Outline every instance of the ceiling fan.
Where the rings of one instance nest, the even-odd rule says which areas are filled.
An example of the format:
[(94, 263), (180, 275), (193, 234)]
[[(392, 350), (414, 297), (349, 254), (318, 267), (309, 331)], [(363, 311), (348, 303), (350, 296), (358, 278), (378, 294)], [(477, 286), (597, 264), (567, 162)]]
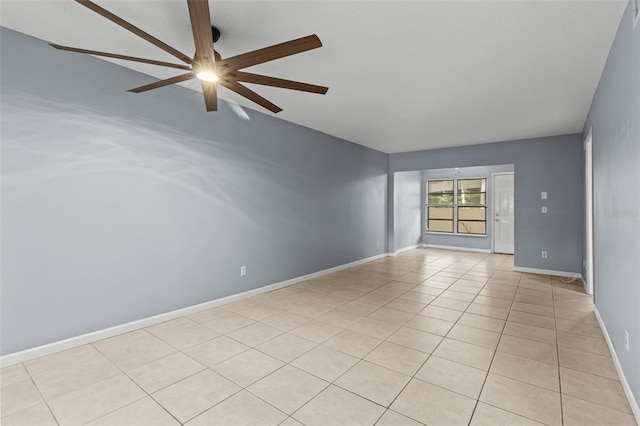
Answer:
[(217, 111), (217, 84), (221, 85), (256, 103), (275, 114), (283, 110), (241, 83), (248, 83), (321, 94), (325, 94), (329, 88), (320, 86), (240, 71), (242, 69), (270, 61), (321, 47), (322, 43), (315, 34), (224, 59), (213, 48), (220, 35), (219, 30), (211, 25), (208, 0), (187, 0), (189, 13), (196, 51), (194, 58), (191, 58), (89, 0), (74, 0), (77, 2), (153, 44), (182, 61), (185, 65), (96, 51), (51, 44), (54, 48), (68, 51), (169, 67), (187, 71), (186, 73), (129, 90), (129, 92), (139, 93), (196, 78), (200, 79), (207, 111)]

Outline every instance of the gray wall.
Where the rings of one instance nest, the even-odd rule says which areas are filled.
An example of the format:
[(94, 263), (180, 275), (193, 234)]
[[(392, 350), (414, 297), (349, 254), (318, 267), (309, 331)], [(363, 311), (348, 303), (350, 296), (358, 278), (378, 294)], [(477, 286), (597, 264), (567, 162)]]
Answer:
[[(241, 120), (223, 103), (219, 113), (205, 113), (201, 94), (174, 85), (138, 96), (124, 91), (150, 81), (149, 77), (92, 57), (56, 51), (41, 41), (3, 28), (1, 32), (2, 248), (1, 354), (5, 354), (238, 293), (385, 252), (388, 155), (250, 110), (250, 121)], [(240, 278), (239, 266), (247, 265), (248, 276)]]
[[(583, 186), (584, 165), (581, 133), (567, 135), (415, 152), (390, 155), (390, 175), (396, 172), (445, 168), (466, 167), (496, 164), (513, 164), (515, 184), (515, 265), (521, 267), (580, 273), (582, 257), (583, 210), (584, 196)], [(539, 193), (543, 191), (548, 191), (548, 214), (541, 214), (542, 201)], [(541, 250), (548, 250), (548, 259), (541, 259)]]
[[(640, 280), (638, 276), (638, 266), (640, 259), (640, 23), (633, 30), (631, 4), (629, 3), (623, 17), (598, 86), (584, 129), (584, 137), (593, 127), (594, 219), (594, 244), (595, 303), (608, 331), (628, 381), (637, 400), (640, 396)], [(630, 332), (630, 351), (625, 350), (624, 329)]]
[[(422, 226), (423, 234), (422, 241), (427, 244), (447, 246), (473, 249), (492, 250), (493, 221), (492, 216), (493, 206), (492, 173), (513, 172), (514, 168), (513, 165), (497, 165), (493, 166), (464, 167), (457, 169), (436, 169), (423, 171), (423, 194), (426, 190), (426, 181), (430, 179), (478, 178), (487, 178), (487, 191), (486, 195), (487, 215), (487, 231), (486, 236), (471, 235), (462, 235), (435, 233), (428, 233)], [(423, 218), (422, 223), (426, 222), (426, 213), (423, 207)], [(426, 193), (422, 198), (426, 200)]]
[(394, 200), (393, 205), (394, 209), (395, 225), (394, 235), (395, 241), (395, 250), (399, 250), (420, 244), (422, 225), (422, 174), (419, 170), (414, 172), (406, 172), (396, 173), (394, 177)]

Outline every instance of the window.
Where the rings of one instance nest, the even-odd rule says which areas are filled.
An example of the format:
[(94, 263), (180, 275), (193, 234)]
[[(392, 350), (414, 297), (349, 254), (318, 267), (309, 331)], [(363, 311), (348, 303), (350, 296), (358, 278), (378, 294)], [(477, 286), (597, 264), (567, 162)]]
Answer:
[(426, 228), (428, 232), (438, 232), (456, 234), (486, 235), (486, 178), (466, 179), (432, 180), (427, 181), (427, 197)]

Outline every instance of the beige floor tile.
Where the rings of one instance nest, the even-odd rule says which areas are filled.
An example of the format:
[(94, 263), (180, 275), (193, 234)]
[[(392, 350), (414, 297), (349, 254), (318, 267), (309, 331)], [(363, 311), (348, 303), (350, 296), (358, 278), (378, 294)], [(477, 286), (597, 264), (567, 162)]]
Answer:
[(335, 386), (331, 385), (299, 410), (291, 416), (307, 426), (347, 425), (354, 426), (369, 426), (374, 425), (384, 412), (384, 408), (374, 403)]
[(486, 371), (480, 370), (435, 356), (431, 356), (418, 372), (415, 377), (419, 379), (441, 387), (461, 394), (477, 400), (487, 375)]
[(509, 312), (509, 307), (501, 307), (485, 305), (477, 303), (473, 303), (468, 307), (466, 312), (498, 319), (505, 320), (507, 319)]
[(396, 282), (397, 281), (413, 284), (418, 284), (426, 280), (431, 275), (427, 274), (419, 273), (415, 273), (411, 272), (396, 278)]
[(476, 296), (472, 294), (459, 292), (449, 290), (445, 290), (447, 291), (442, 292), (439, 297), (444, 298), (456, 300), (466, 302), (472, 302)]
[(148, 332), (161, 339), (175, 348), (182, 350), (214, 338), (221, 334), (210, 328), (183, 317), (176, 319), (146, 328)]
[(413, 379), (406, 387), (392, 405), (391, 409), (420, 422), (428, 425), (467, 426), (476, 404), (475, 400), (419, 380)]
[(457, 323), (485, 330), (494, 332), (501, 333), (505, 325), (506, 321), (475, 314), (465, 312), (458, 321)]
[(470, 304), (470, 302), (462, 301), (448, 298), (441, 296), (432, 301), (430, 305), (431, 306), (444, 308), (463, 312)]
[(378, 305), (364, 302), (356, 301), (352, 301), (337, 308), (337, 309), (346, 311), (357, 315), (366, 316), (374, 312), (381, 307)]
[(277, 308), (272, 306), (262, 304), (238, 311), (236, 312), (239, 314), (254, 320), (259, 321), (269, 317), (283, 312), (283, 310)]
[(30, 378), (14, 382), (6, 385), (3, 382), (0, 394), (0, 399), (1, 415), (4, 416), (15, 413), (19, 411), (39, 404), (43, 402), (43, 400), (38, 390)]
[(118, 375), (64, 395), (52, 399), (48, 401), (49, 406), (60, 425), (81, 425), (89, 422), (140, 399), (147, 395), (123, 373)]
[(191, 426), (270, 426), (274, 426), (279, 424), (288, 417), (283, 413), (272, 406), (246, 391), (244, 390), (234, 395), (185, 424)]
[(455, 323), (425, 316), (420, 315), (416, 315), (409, 321), (404, 326), (415, 329), (442, 336), (445, 336), (451, 329)]
[(288, 417), (285, 421), (279, 424), (279, 426), (304, 426), (304, 425), (296, 420), (292, 417)]
[(509, 315), (508, 321), (526, 324), (539, 327), (544, 328), (555, 330), (555, 319), (552, 317), (541, 315), (532, 314), (530, 313), (512, 310)]
[(24, 380), (31, 380), (29, 374), (22, 363), (20, 363), (5, 367), (0, 369), (0, 385), (4, 386), (18, 382)]
[(219, 337), (187, 349), (184, 352), (192, 358), (209, 367), (212, 367), (220, 363), (251, 348), (250, 347), (228, 337), (224, 336)]
[(265, 324), (258, 322), (236, 330), (227, 334), (229, 337), (251, 347), (257, 346), (283, 333), (283, 331)]
[(255, 322), (255, 321), (249, 318), (242, 315), (236, 313), (230, 312), (216, 317), (213, 319), (202, 324), (220, 333), (229, 333), (233, 331), (246, 326)]
[(420, 367), (426, 360), (428, 356), (426, 353), (388, 342), (383, 342), (363, 359), (406, 375), (412, 376), (417, 372)]
[(604, 337), (600, 326), (596, 323), (566, 320), (564, 319), (556, 318), (556, 322), (557, 330), (581, 335), (589, 337), (598, 338), (603, 339)]
[(480, 397), (480, 401), (531, 419), (550, 425), (561, 425), (562, 421), (560, 395), (559, 393), (490, 373), (486, 381)]
[(529, 295), (523, 294), (517, 294), (513, 301), (524, 303), (532, 304), (549, 307), (553, 307), (554, 305), (553, 299), (548, 297), (537, 297)]
[(187, 318), (191, 320), (199, 323), (203, 323), (211, 320), (219, 316), (229, 312), (229, 311), (225, 309), (221, 306), (216, 307), (200, 311), (193, 314), (187, 316)]
[(414, 316), (414, 314), (389, 308), (385, 306), (373, 313), (368, 316), (369, 318), (384, 322), (388, 324), (394, 324), (400, 326), (404, 324)]
[(116, 426), (120, 425), (151, 426), (178, 426), (181, 424), (156, 402), (151, 398), (147, 397), (133, 403), (108, 414), (88, 424), (88, 426)]
[(292, 309), (291, 312), (308, 318), (315, 318), (328, 312), (334, 309), (323, 304), (312, 302), (314, 303), (306, 303), (297, 307)]
[(349, 302), (351, 300), (339, 297), (327, 295), (325, 295), (313, 300), (315, 303), (330, 307), (335, 309)]
[(383, 406), (388, 407), (409, 381), (411, 377), (366, 361), (360, 361), (337, 380), (334, 384)]
[(354, 331), (379, 339), (385, 339), (388, 337), (400, 328), (401, 324), (393, 324), (369, 318), (365, 318), (357, 322), (348, 328), (353, 331)]
[(4, 411), (0, 422), (4, 426), (57, 426), (57, 423), (49, 410), (45, 404), (41, 403), (9, 415), (4, 416)]
[(261, 320), (262, 323), (278, 329), (282, 331), (288, 331), (301, 325), (310, 320), (309, 318), (290, 312), (283, 312), (278, 314), (271, 316)]
[(243, 299), (222, 305), (224, 309), (232, 312), (236, 312), (242, 310), (247, 309), (251, 307), (259, 305), (260, 304), (251, 299), (247, 299)]
[(631, 413), (631, 410), (619, 380), (613, 380), (603, 377), (585, 373), (579, 371), (561, 367), (560, 372), (562, 393), (572, 396), (579, 399), (595, 403), (616, 410)]
[(514, 302), (510, 309), (516, 311), (520, 311), (534, 314), (547, 316), (554, 317), (555, 315), (554, 309), (551, 307), (543, 306), (532, 304), (520, 302)]
[(350, 326), (356, 322), (364, 318), (364, 316), (353, 314), (345, 311), (337, 310), (333, 310), (316, 318), (317, 321), (329, 324), (338, 327), (342, 328), (346, 328)]
[(330, 384), (329, 383), (290, 365), (285, 366), (248, 387), (247, 390), (282, 411), (290, 415), (314, 397)]
[(369, 304), (375, 305), (380, 307), (385, 305), (395, 299), (394, 297), (386, 295), (375, 294), (371, 293), (368, 293), (356, 299), (357, 302), (363, 302)]
[(214, 366), (214, 370), (226, 378), (243, 387), (245, 387), (257, 381), (281, 367), (284, 363), (283, 362), (256, 350), (251, 349)]
[(505, 326), (503, 334), (518, 337), (525, 339), (532, 340), (556, 346), (556, 331), (549, 329), (518, 323), (508, 321)]
[(557, 331), (558, 345), (561, 347), (566, 348), (571, 350), (585, 352), (603, 356), (611, 356), (607, 345), (605, 339), (594, 338), (571, 333), (567, 333), (562, 331)]
[(515, 292), (511, 289), (507, 287), (493, 284), (487, 284), (483, 290), (479, 292), (479, 296), (483, 296), (492, 298), (497, 299), (501, 299), (510, 302), (515, 299)]
[(548, 344), (513, 336), (506, 335), (502, 335), (500, 342), (497, 350), (530, 359), (558, 365), (557, 347), (553, 345)]
[(364, 357), (382, 342), (382, 340), (350, 330), (345, 330), (327, 341), (324, 345), (356, 357), (360, 358)]
[[(411, 299), (398, 298), (385, 305), (385, 307), (398, 310), (405, 312), (412, 313), (410, 314), (415, 314), (421, 310), (426, 306), (426, 303), (422, 303)], [(414, 294), (409, 296), (414, 297)]]
[(462, 292), (476, 295), (481, 291), (481, 287), (471, 286), (459, 284), (455, 283), (456, 284), (451, 285), (448, 289), (452, 291)]
[[(398, 297), (403, 298), (423, 303), (428, 303), (443, 292), (444, 290), (443, 288), (439, 288), (433, 287), (426, 285), (418, 285), (409, 291)], [(417, 298), (412, 294), (421, 294), (424, 296)], [(409, 299), (406, 298), (412, 297)]]
[(359, 361), (359, 359), (347, 354), (325, 346), (320, 346), (303, 355), (292, 362), (291, 365), (301, 369), (320, 378), (329, 382), (333, 382)]
[(420, 426), (423, 424), (416, 421), (391, 410), (387, 410), (379, 420), (376, 424), (376, 426)]
[(258, 346), (256, 349), (279, 360), (286, 362), (290, 362), (317, 346), (317, 344), (308, 340), (302, 338), (288, 333), (285, 333)]
[(496, 307), (501, 308), (510, 308), (512, 304), (512, 301), (507, 299), (488, 296), (484, 295), (482, 291), (473, 301), (474, 303), (484, 305)]
[(184, 354), (180, 352), (155, 361), (127, 372), (128, 376), (148, 393), (152, 393), (157, 391), (181, 380), (205, 369), (203, 365)]
[(144, 330), (137, 330), (132, 332), (120, 335), (92, 343), (92, 345), (118, 367), (126, 371), (141, 366), (150, 362), (164, 357), (175, 352), (177, 350), (163, 341)]
[(544, 424), (518, 415), (481, 402), (479, 402), (475, 410), (470, 426), (540, 426)]
[(85, 345), (23, 363), (45, 399), (51, 399), (90, 385), (119, 374), (121, 371), (91, 345)]
[(445, 321), (451, 322), (455, 322), (459, 319), (462, 314), (460, 311), (451, 309), (443, 308), (436, 306), (432, 304), (424, 308), (419, 314), (425, 316)]
[(389, 342), (412, 349), (427, 353), (431, 353), (443, 339), (443, 337), (438, 335), (422, 331), (407, 327), (402, 327), (387, 339), (385, 339)]
[(514, 355), (498, 351), (495, 356), (489, 372), (548, 389), (556, 392), (560, 392), (559, 383), (559, 375), (558, 366), (551, 364)]
[(473, 344), (495, 350), (498, 344), (501, 335), (490, 331), (484, 330), (461, 324), (456, 324), (447, 335), (447, 338), (449, 338)]
[(596, 324), (597, 320), (594, 313), (591, 311), (587, 312), (583, 312), (558, 308), (555, 308), (555, 317), (557, 318), (569, 320), (574, 321), (584, 322), (588, 322)]
[(493, 357), (494, 351), (490, 349), (451, 339), (445, 338), (433, 353), (433, 355), (462, 364), (486, 371), (488, 371)]
[(290, 333), (317, 343), (322, 343), (341, 332), (343, 328), (321, 322), (314, 320), (312, 320), (290, 331)]
[(560, 346), (559, 353), (560, 366), (604, 377), (615, 380), (619, 379), (618, 375), (611, 356), (603, 356), (585, 352), (571, 350)]
[(167, 410), (170, 414), (183, 423), (193, 418), (239, 391), (240, 387), (211, 370), (207, 369), (188, 378), (172, 385), (152, 395), (155, 400)]
[(611, 426), (637, 426), (633, 415), (612, 409), (566, 395), (562, 395), (564, 426), (583, 426), (588, 425)]

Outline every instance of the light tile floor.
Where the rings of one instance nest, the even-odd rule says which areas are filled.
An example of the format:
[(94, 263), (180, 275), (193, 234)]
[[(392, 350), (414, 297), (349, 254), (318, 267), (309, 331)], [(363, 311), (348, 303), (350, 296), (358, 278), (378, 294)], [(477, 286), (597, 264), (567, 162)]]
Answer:
[(588, 296), (580, 285), (563, 283), (559, 278), (513, 272), (513, 257), (419, 248), (398, 256), (375, 261), (261, 295), (2, 369), (1, 425), (290, 425), (577, 425), (636, 425)]

